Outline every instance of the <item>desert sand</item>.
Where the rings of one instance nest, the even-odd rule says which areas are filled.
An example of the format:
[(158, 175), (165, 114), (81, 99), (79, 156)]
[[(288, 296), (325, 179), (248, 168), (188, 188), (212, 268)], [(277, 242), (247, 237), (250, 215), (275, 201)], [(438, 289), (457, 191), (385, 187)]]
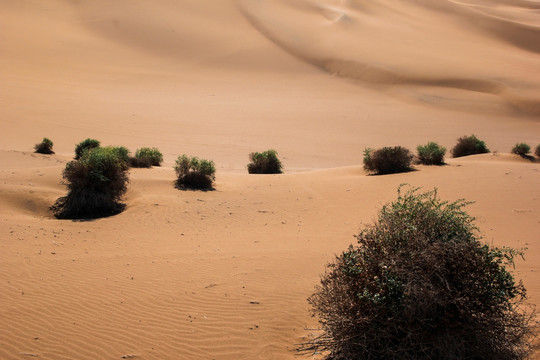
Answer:
[[(525, 283), (531, 303), (540, 305), (540, 164), (509, 153), (515, 142), (540, 143), (540, 2), (532, 0), (236, 0), (164, 0), (22, 1), (0, 0), (0, 330), (0, 359), (296, 359), (296, 345), (316, 333), (317, 321), (311, 317), (307, 301), (327, 263), (352, 243), (361, 226), (371, 223), (382, 205), (394, 199), (400, 183), (438, 190), (442, 199), (476, 201), (468, 207), (488, 244), (525, 249), (525, 261), (518, 261), (513, 274)], [(71, 161), (75, 144), (90, 136), (107, 145), (158, 147), (166, 158), (162, 167), (131, 169), (126, 211), (116, 216), (92, 221), (57, 221), (48, 208), (67, 191), (60, 178), (66, 162)], [(400, 145), (413, 149), (432, 140), (450, 149), (459, 136), (474, 134), (485, 141), (493, 153), (453, 159), (447, 153), (447, 166), (416, 166), (417, 172), (369, 177), (361, 167), (363, 148)], [(215, 191), (179, 191), (173, 187), (175, 158), (183, 153), (214, 160), (217, 167)], [(285, 166), (284, 175), (247, 175), (248, 153), (276, 148)], [(34, 154), (31, 148), (45, 136), (54, 141), (55, 156)]]

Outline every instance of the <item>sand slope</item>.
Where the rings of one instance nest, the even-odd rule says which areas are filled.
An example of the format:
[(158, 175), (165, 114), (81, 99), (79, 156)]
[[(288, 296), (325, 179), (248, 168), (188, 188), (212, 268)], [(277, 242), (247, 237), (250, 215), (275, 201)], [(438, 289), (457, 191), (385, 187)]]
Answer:
[[(293, 359), (295, 345), (312, 334), (318, 322), (310, 318), (307, 300), (327, 262), (352, 242), (362, 223), (371, 223), (381, 205), (395, 198), (397, 186), (404, 182), (430, 189), (436, 186), (444, 199), (466, 198), (477, 202), (469, 207), (488, 243), (526, 249), (526, 261), (517, 263), (516, 275), (524, 280), (532, 303), (540, 304), (539, 251), (540, 165), (507, 153), (516, 142), (540, 143), (540, 6), (537, 2), (496, 0), (440, 1), (281, 0), (204, 2), (196, 0), (121, 1), (0, 1), (0, 204), (0, 358), (85, 359), (250, 359)], [(60, 177), (66, 162), (72, 159), (74, 144), (87, 137), (129, 147), (156, 146), (166, 155), (163, 168), (131, 169), (126, 212), (114, 217), (86, 222), (57, 221), (47, 208), (66, 192)], [(459, 136), (475, 133), (497, 153), (451, 160), (443, 167), (417, 167), (418, 171), (390, 176), (366, 176), (360, 165), (363, 148), (397, 144), (412, 148), (433, 139), (450, 149)], [(173, 187), (175, 158), (183, 152), (215, 160), (218, 170), (215, 192), (178, 191)], [(244, 169), (250, 151), (277, 148), (288, 173), (278, 176), (249, 176)], [(54, 141), (55, 156), (33, 155), (32, 146), (46, 136)]]

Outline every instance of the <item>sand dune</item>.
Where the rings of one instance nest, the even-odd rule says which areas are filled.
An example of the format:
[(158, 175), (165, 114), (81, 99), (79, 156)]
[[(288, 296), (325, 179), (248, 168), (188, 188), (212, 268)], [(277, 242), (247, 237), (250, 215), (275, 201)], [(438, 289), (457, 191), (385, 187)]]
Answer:
[[(469, 208), (489, 244), (526, 248), (526, 261), (517, 263), (515, 274), (525, 282), (531, 302), (540, 305), (539, 164), (508, 153), (515, 142), (540, 143), (540, 4), (525, 0), (404, 1), (312, 0), (132, 1), (0, 0), (0, 204), (0, 358), (81, 359), (293, 359), (295, 346), (311, 335), (318, 322), (310, 317), (307, 299), (332, 256), (346, 248), (363, 223), (371, 223), (381, 205), (395, 198), (397, 186), (404, 182), (430, 189), (436, 186), (444, 199), (466, 198), (477, 202)], [(66, 162), (71, 160), (75, 143), (92, 136), (107, 144), (130, 147), (156, 146), (166, 155), (163, 168), (131, 169), (126, 211), (112, 218), (80, 222), (54, 220), (48, 206), (66, 193), (60, 177)], [(459, 136), (476, 133), (495, 153), (450, 160), (442, 167), (417, 166), (418, 171), (388, 176), (367, 176), (360, 165), (364, 148), (391, 145), (414, 147), (431, 140), (451, 148)], [(182, 152), (215, 160), (218, 169), (215, 192), (180, 191), (174, 188), (173, 160)], [(249, 152), (277, 148), (287, 174), (276, 176), (249, 176), (245, 169)], [(46, 136), (54, 141), (55, 156), (32, 154), (32, 146)]]

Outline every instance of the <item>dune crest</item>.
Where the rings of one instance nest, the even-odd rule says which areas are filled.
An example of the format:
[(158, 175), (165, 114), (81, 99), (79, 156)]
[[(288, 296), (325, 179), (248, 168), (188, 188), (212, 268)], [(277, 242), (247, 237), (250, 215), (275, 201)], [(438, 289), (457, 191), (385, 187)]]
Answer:
[[(538, 97), (540, 79), (533, 71), (517, 73), (508, 64), (536, 59), (529, 65), (539, 66), (538, 56), (528, 56), (529, 51), (536, 55), (540, 49), (540, 17), (537, 6), (513, 4), (513, 13), (526, 13), (527, 23), (496, 15), (501, 12), (496, 4), (461, 3), (449, 1), (432, 1), (412, 0), (398, 3), (382, 0), (368, 2), (362, 1), (324, 1), (292, 2), (284, 1), (242, 2), (244, 14), (261, 33), (289, 53), (332, 74), (356, 80), (364, 84), (391, 87), (411, 96), (410, 87), (421, 88), (422, 93), (430, 95), (430, 88), (445, 88), (477, 92), (496, 96), (500, 102), (508, 105), (508, 111), (530, 115), (539, 115), (540, 101)], [(456, 95), (465, 102), (468, 94), (462, 92)], [(514, 51), (517, 47), (525, 51)], [(398, 89), (405, 86), (405, 90)]]

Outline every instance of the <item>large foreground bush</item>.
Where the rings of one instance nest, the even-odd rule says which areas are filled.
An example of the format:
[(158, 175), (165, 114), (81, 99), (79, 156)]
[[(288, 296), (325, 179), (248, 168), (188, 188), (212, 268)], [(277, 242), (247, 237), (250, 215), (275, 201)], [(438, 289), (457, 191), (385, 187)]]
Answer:
[(213, 185), (213, 181), (215, 180), (215, 166), (213, 161), (202, 159), (195, 157), (189, 157), (185, 155), (180, 155), (176, 161), (175, 171), (177, 176), (176, 184), (178, 188), (203, 189), (211, 189)]
[(95, 139), (87, 138), (76, 145), (75, 150), (75, 159), (77, 160), (81, 158), (83, 154), (84, 151), (87, 150), (100, 147), (100, 143), (99, 141)]
[(411, 170), (411, 164), (413, 157), (412, 153), (407, 149), (400, 146), (394, 147), (384, 147), (377, 150), (369, 149), (369, 148), (364, 151), (364, 157), (363, 161), (365, 171), (372, 172), (378, 174), (387, 174), (403, 172)]
[(425, 165), (440, 165), (444, 164), (444, 157), (446, 152), (446, 148), (442, 147), (434, 142), (429, 142), (425, 145), (420, 145), (417, 147), (418, 157), (420, 162)]
[(282, 168), (282, 164), (277, 155), (278, 155), (277, 151), (271, 149), (260, 153), (258, 152), (254, 152), (249, 155), (250, 162), (247, 166), (249, 174), (280, 174), (283, 172)]
[(451, 151), (454, 158), (477, 154), (488, 153), (490, 152), (486, 145), (484, 141), (478, 139), (474, 134), (470, 136), (464, 136), (458, 139), (456, 144)]
[(113, 215), (122, 211), (126, 205), (121, 203), (121, 198), (127, 188), (128, 181), (127, 172), (128, 168), (125, 158), (125, 148), (113, 147), (98, 147), (83, 152), (81, 159), (68, 162), (63, 172), (63, 178), (68, 190), (67, 196), (58, 199), (52, 208), (56, 217), (63, 219), (74, 219), (95, 218)]
[(44, 137), (41, 143), (35, 144), (34, 149), (36, 153), (45, 154), (54, 154), (54, 151), (52, 150), (53, 146), (53, 142), (49, 139), (45, 137)]
[(494, 247), (481, 243), (471, 217), (462, 209), (467, 203), (461, 200), (451, 203), (440, 201), (435, 191), (420, 193), (413, 189), (403, 194), (400, 187), (397, 200), (384, 206), (379, 212), (377, 221), (360, 232), (357, 246), (351, 246), (330, 264), (314, 294), (309, 299), (314, 316), (318, 316), (323, 332), (319, 337), (304, 345), (303, 351), (324, 351), (327, 359), (337, 360), (352, 359), (525, 359), (530, 352), (529, 341), (533, 335), (532, 311), (524, 306), (525, 290), (521, 282), (517, 283), (507, 268), (513, 266), (514, 257), (520, 253), (511, 249)]

